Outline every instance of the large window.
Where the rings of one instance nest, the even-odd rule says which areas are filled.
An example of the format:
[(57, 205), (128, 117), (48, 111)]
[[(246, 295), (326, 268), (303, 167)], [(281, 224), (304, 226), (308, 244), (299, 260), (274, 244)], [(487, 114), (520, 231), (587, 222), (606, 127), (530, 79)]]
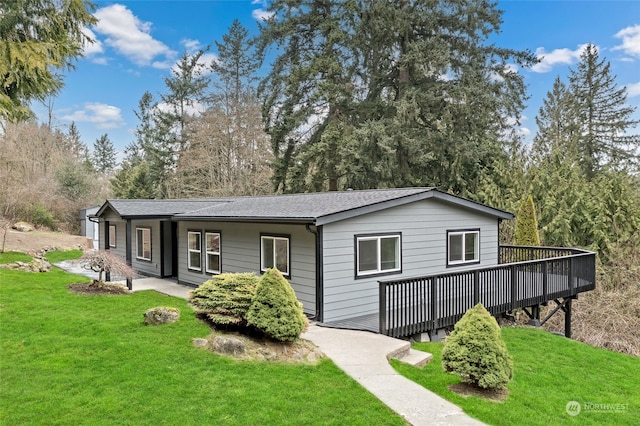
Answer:
[(191, 270), (201, 271), (201, 232), (188, 231), (188, 268)]
[(137, 249), (136, 254), (137, 259), (151, 261), (151, 228), (136, 228), (136, 245)]
[(290, 250), (289, 252), (290, 238), (287, 236), (275, 236), (261, 235), (261, 271), (265, 271), (270, 268), (276, 267), (283, 275), (290, 276)]
[(356, 277), (370, 275), (391, 273), (401, 271), (401, 234), (390, 234), (388, 235), (366, 235), (356, 236)]
[(479, 230), (467, 230), (463, 231), (448, 231), (447, 235), (448, 254), (447, 265), (456, 265), (472, 263), (479, 263), (480, 259), (479, 252)]
[(115, 248), (116, 246), (116, 226), (114, 225), (109, 225), (109, 230), (108, 228), (109, 236), (109, 247), (111, 248)]
[(218, 274), (221, 272), (220, 259), (220, 233), (214, 232), (206, 232), (205, 236), (206, 248), (206, 273)]

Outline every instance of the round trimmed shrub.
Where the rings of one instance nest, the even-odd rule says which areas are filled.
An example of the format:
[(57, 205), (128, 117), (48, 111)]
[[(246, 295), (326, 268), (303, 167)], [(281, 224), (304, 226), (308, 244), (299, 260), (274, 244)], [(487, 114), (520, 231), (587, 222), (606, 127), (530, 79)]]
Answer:
[(442, 364), (445, 371), (459, 374), (463, 382), (473, 384), (486, 389), (505, 389), (512, 378), (513, 370), (513, 364), (501, 335), (500, 328), (495, 319), (480, 303), (468, 311), (456, 324), (453, 331), (445, 341), (442, 353)]
[(216, 325), (229, 326), (246, 326), (246, 315), (251, 305), (259, 279), (254, 273), (224, 273), (213, 277), (195, 289), (190, 291), (190, 302), (196, 313), (204, 315)]
[(307, 325), (307, 321), (302, 309), (302, 305), (297, 299), (293, 289), (288, 282), (276, 268), (266, 270), (259, 281), (253, 301), (247, 315), (248, 324), (254, 326), (268, 336), (279, 341), (287, 342), (294, 341), (298, 338)]

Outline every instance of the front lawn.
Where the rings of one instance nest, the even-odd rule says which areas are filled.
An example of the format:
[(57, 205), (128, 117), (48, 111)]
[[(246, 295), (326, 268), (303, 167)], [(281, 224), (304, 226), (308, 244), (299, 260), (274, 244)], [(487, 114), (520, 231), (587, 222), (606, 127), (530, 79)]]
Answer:
[[(640, 358), (596, 348), (538, 329), (522, 328), (502, 328), (502, 334), (514, 362), (514, 379), (509, 385), (509, 395), (505, 402), (493, 402), (473, 396), (463, 397), (446, 388), (460, 381), (458, 376), (443, 372), (441, 362), (442, 343), (415, 343), (414, 348), (432, 353), (435, 358), (423, 370), (393, 361), (394, 368), (402, 374), (459, 406), (468, 414), (490, 425), (556, 425), (569, 424), (592, 425), (627, 425), (640, 424)], [(574, 416), (567, 414), (567, 404), (572, 401), (580, 403), (581, 412)]]
[[(0, 425), (143, 424), (189, 425), (194, 424), (261, 425), (271, 424), (404, 425), (403, 420), (335, 366), (330, 360), (324, 360), (315, 366), (236, 361), (193, 347), (191, 338), (208, 336), (208, 326), (197, 321), (186, 301), (150, 291), (124, 296), (83, 296), (69, 292), (66, 287), (70, 283), (89, 280), (56, 269), (48, 273), (27, 273), (0, 269)], [(143, 312), (154, 306), (171, 306), (181, 309), (180, 322), (157, 327), (143, 326)]]
[(4, 264), (13, 263), (18, 261), (25, 262), (30, 262), (32, 259), (32, 257), (22, 252), (9, 251), (7, 252), (0, 252), (0, 264)]

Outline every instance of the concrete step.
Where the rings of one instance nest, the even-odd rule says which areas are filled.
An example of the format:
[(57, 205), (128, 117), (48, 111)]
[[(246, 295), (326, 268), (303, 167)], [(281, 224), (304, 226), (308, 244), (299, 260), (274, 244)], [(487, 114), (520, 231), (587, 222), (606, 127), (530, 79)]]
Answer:
[(433, 358), (432, 354), (412, 349), (410, 349), (408, 354), (401, 358), (397, 358), (402, 362), (416, 367), (422, 367), (430, 362)]
[(406, 342), (387, 355), (387, 359), (397, 359), (402, 362), (416, 367), (421, 367), (425, 365), (430, 362), (432, 358), (432, 354), (412, 349), (410, 342)]

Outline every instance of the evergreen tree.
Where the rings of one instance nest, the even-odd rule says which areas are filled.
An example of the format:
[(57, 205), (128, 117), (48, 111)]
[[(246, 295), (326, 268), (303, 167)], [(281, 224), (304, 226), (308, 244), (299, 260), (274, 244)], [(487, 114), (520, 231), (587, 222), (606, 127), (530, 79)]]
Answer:
[(82, 55), (84, 43), (92, 41), (82, 32), (84, 27), (94, 24), (97, 20), (91, 14), (94, 8), (93, 4), (86, 0), (78, 0), (61, 2), (56, 0), (13, 0), (2, 2), (0, 16), (0, 117), (14, 122), (27, 119), (34, 115), (27, 105), (32, 100), (44, 100), (47, 96), (57, 93), (63, 85), (63, 76), (59, 71), (73, 68), (73, 61)]
[(93, 163), (97, 172), (106, 175), (110, 174), (115, 169), (116, 163), (116, 151), (112, 142), (109, 138), (107, 134), (104, 134), (98, 138), (94, 144), (93, 155)]
[(538, 223), (536, 215), (535, 207), (532, 196), (528, 195), (522, 202), (516, 220), (514, 240), (514, 245), (529, 246), (540, 246), (540, 240), (538, 230)]
[(573, 95), (559, 77), (556, 77), (553, 87), (544, 100), (535, 119), (538, 129), (533, 141), (532, 154), (534, 161), (539, 162), (549, 158), (553, 149), (564, 155), (567, 161), (575, 161), (577, 157), (577, 141), (579, 130), (576, 105)]
[(510, 69), (512, 62), (524, 66), (535, 60), (530, 53), (495, 47), (487, 42), (489, 36), (499, 30), (501, 12), (484, 1), (444, 2), (395, 0), (351, 1), (309, 0), (297, 2), (294, 8), (285, 0), (272, 2), (270, 10), (277, 15), (262, 28), (261, 39), (264, 44), (282, 46), (271, 73), (261, 84), (271, 92), (263, 96), (265, 118), (275, 154), (275, 184), (283, 190), (317, 190), (350, 187), (354, 188), (434, 185), (466, 194), (476, 189), (468, 184), (477, 181), (484, 168), (490, 167), (502, 148), (501, 141), (522, 109), (525, 92), (522, 76)]
[(338, 189), (339, 166), (344, 140), (350, 134), (351, 120), (351, 102), (353, 102), (356, 59), (354, 35), (356, 31), (356, 21), (360, 11), (357, 0), (302, 0), (293, 4), (285, 0), (277, 0), (270, 3), (269, 11), (275, 16), (261, 26), (260, 45), (262, 53), (271, 46), (277, 47), (278, 54), (267, 77), (261, 82), (260, 89), (263, 105), (263, 118), (270, 136), (274, 157), (274, 190), (293, 191)]
[(637, 164), (640, 135), (626, 135), (627, 130), (632, 128), (640, 122), (632, 117), (635, 108), (626, 104), (626, 87), (617, 87), (616, 76), (612, 74), (609, 61), (600, 58), (597, 47), (590, 44), (585, 48), (575, 69), (572, 69), (569, 77), (571, 94), (575, 100), (575, 106), (579, 126), (578, 139), (578, 149), (582, 169), (588, 178), (592, 179), (603, 166), (608, 164), (614, 167), (623, 167), (630, 163)]

